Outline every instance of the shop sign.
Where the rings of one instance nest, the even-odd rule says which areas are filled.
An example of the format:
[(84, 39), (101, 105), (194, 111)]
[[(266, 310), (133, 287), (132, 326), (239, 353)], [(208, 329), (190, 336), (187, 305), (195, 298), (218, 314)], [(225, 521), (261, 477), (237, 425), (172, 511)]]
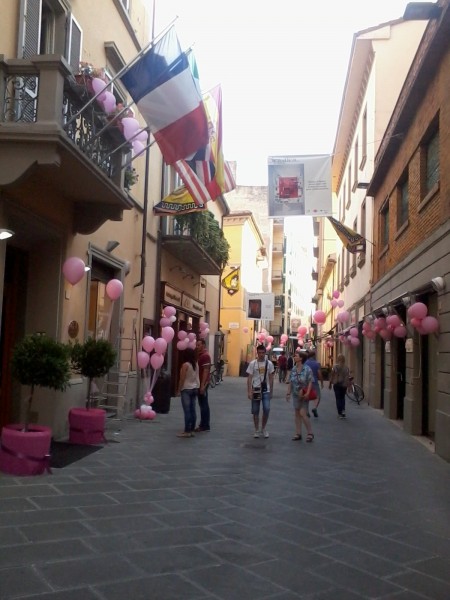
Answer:
[(203, 316), (204, 311), (204, 307), (202, 303), (184, 293), (183, 292), (182, 303), (182, 307), (186, 310), (198, 316)]
[(165, 304), (171, 305), (182, 306), (182, 293), (168, 285), (165, 285), (164, 290), (164, 294), (163, 299)]

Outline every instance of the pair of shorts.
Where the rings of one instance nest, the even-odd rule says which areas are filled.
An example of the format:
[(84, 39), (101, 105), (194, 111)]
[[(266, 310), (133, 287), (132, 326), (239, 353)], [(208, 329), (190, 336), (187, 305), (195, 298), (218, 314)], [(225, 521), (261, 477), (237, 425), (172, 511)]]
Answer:
[(294, 409), (299, 410), (303, 408), (307, 411), (308, 411), (309, 405), (309, 399), (300, 398), (297, 394), (293, 394), (293, 405)]
[(262, 403), (263, 413), (267, 415), (270, 411), (270, 392), (263, 392), (261, 397), (257, 398), (253, 397), (251, 404), (251, 413), (254, 415), (259, 415), (261, 403)]

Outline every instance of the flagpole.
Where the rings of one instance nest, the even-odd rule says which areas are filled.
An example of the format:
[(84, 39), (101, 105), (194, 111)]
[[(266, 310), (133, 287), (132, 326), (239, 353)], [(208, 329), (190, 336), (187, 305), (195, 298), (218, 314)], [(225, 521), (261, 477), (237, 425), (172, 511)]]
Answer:
[(161, 38), (168, 32), (178, 18), (177, 16), (155, 37), (153, 37), (151, 41), (128, 63), (107, 83), (103, 89), (98, 92), (77, 112), (64, 124), (63, 128), (65, 129), (70, 126), (70, 124), (80, 116), (85, 109), (89, 106), (113, 83), (134, 65), (141, 57), (150, 48)]

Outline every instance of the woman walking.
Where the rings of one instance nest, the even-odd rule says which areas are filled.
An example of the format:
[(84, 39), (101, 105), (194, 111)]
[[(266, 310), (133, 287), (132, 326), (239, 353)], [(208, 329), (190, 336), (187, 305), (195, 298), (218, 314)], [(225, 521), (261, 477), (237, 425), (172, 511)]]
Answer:
[(194, 437), (194, 431), (196, 420), (196, 402), (200, 383), (199, 376), (199, 368), (197, 362), (195, 350), (188, 348), (184, 352), (183, 357), (184, 361), (181, 367), (177, 395), (181, 394), (181, 401), (184, 413), (184, 420), (185, 422), (184, 431), (176, 435), (183, 438)]
[(332, 369), (329, 386), (329, 390), (333, 385), (336, 401), (336, 405), (339, 419), (346, 419), (345, 408), (345, 396), (349, 381), (349, 370), (345, 363), (345, 355), (339, 354), (336, 359), (336, 363)]
[(308, 416), (308, 410), (309, 398), (313, 384), (313, 374), (311, 369), (305, 363), (308, 357), (298, 352), (294, 353), (294, 366), (290, 374), (286, 396), (286, 400), (289, 402), (292, 393), (295, 416), (295, 429), (296, 433), (292, 439), (294, 441), (298, 441), (302, 439), (302, 423), (307, 431), (306, 442), (311, 442), (315, 439), (312, 431), (311, 422)]

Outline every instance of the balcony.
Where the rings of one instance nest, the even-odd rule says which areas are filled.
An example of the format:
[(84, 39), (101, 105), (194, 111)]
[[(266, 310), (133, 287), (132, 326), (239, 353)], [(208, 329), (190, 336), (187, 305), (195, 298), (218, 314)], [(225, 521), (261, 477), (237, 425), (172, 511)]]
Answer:
[[(100, 132), (108, 122), (107, 117), (94, 103), (83, 109), (89, 98), (85, 87), (77, 84), (65, 59), (55, 55), (40, 55), (28, 60), (15, 59), (7, 60), (0, 54), (0, 151), (2, 155), (0, 170), (0, 187), (8, 197), (24, 206), (31, 197), (48, 206), (65, 204), (64, 210), (71, 216), (72, 229), (76, 233), (89, 234), (95, 231), (107, 220), (122, 221), (123, 210), (132, 208), (132, 202), (123, 189), (123, 157), (131, 151), (118, 127), (112, 125)], [(73, 121), (67, 125), (73, 115)]]
[(168, 217), (164, 219), (163, 228), (163, 234), (161, 240), (162, 248), (168, 252), (173, 256), (188, 266), (197, 273), (203, 275), (221, 275), (221, 268), (211, 256), (211, 253), (205, 251), (202, 245), (193, 233), (188, 224), (181, 225), (175, 218)]
[(283, 279), (283, 271), (281, 270), (273, 270), (272, 273), (272, 280), (274, 280), (278, 281)]
[(275, 295), (274, 300), (274, 308), (283, 310), (284, 308), (284, 296), (282, 295)]

